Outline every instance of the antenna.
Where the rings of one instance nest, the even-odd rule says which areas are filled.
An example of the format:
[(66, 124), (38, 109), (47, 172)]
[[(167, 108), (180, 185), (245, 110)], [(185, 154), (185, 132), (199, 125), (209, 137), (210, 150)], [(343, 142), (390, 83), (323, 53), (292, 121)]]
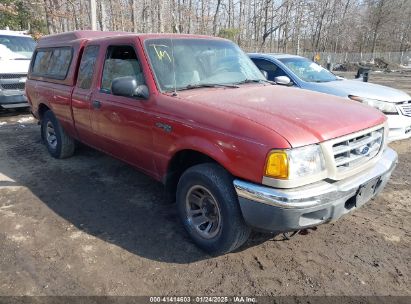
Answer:
[(170, 38), (171, 44), (172, 50), (171, 48), (172, 54), (172, 59), (173, 73), (174, 89), (174, 91), (173, 96), (177, 96), (176, 81), (176, 73), (175, 64), (174, 53), (174, 49), (173, 38)]

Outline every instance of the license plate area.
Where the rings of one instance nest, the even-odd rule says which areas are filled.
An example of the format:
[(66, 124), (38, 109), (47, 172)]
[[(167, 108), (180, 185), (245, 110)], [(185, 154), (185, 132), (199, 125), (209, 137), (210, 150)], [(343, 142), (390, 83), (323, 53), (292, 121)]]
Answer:
[(359, 187), (356, 197), (355, 203), (356, 207), (360, 207), (374, 197), (380, 186), (382, 182), (382, 178), (378, 176), (378, 178), (373, 179), (364, 184)]

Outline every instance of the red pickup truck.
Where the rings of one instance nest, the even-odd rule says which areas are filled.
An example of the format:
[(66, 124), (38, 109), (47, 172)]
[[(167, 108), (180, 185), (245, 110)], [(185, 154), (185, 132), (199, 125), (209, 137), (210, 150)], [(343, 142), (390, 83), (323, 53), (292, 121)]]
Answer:
[(397, 154), (386, 145), (387, 129), (385, 116), (373, 108), (328, 95), (274, 85), (268, 81), (238, 46), (228, 40), (204, 36), (161, 34), (138, 34), (85, 31), (78, 31), (44, 37), (39, 42), (32, 59), (26, 86), (26, 92), (34, 115), (41, 123), (41, 133), (50, 154), (56, 158), (65, 158), (73, 155), (77, 140), (122, 160), (143, 171), (165, 185), (166, 191), (176, 203), (184, 226), (195, 243), (212, 254), (221, 254), (234, 250), (246, 241), (251, 229), (273, 232), (296, 231), (332, 221), (361, 206), (383, 189), (397, 162)]

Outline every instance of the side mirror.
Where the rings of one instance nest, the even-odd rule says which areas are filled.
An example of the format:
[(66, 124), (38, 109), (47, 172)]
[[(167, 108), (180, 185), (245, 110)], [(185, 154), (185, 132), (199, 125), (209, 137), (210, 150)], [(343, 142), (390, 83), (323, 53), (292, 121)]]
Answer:
[(262, 74), (263, 74), (266, 79), (268, 79), (268, 72), (264, 70), (260, 70)]
[(138, 85), (135, 91), (135, 92), (134, 96), (146, 99), (148, 99), (149, 95), (149, 91), (147, 86), (143, 84), (142, 85)]
[(120, 77), (113, 79), (112, 83), (111, 90), (114, 95), (129, 97), (139, 97), (147, 99), (149, 97), (149, 93), (148, 89), (146, 85), (139, 85), (138, 86), (137, 81), (134, 77), (130, 76), (126, 76), (124, 77)]
[(291, 86), (293, 85), (293, 82), (291, 81), (289, 77), (285, 76), (276, 76), (274, 80), (276, 84), (280, 85)]

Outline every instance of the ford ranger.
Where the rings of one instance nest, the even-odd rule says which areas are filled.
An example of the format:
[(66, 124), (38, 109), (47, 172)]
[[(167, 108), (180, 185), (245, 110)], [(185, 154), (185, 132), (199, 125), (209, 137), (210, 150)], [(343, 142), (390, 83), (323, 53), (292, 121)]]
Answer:
[(41, 124), (41, 133), (49, 153), (57, 159), (72, 156), (77, 142), (81, 142), (124, 161), (163, 183), (169, 197), (176, 203), (183, 225), (195, 244), (211, 254), (222, 254), (234, 250), (246, 241), (252, 229), (274, 233), (297, 231), (333, 221), (363, 205), (383, 189), (397, 162), (397, 154), (387, 146), (387, 130), (386, 118), (381, 112), (366, 105), (319, 93), (279, 86), (267, 81), (259, 70), (237, 45), (228, 40), (206, 36), (162, 34), (134, 34), (114, 32), (76, 31), (44, 37), (39, 42), (32, 59), (27, 81), (26, 90), (32, 112)]

